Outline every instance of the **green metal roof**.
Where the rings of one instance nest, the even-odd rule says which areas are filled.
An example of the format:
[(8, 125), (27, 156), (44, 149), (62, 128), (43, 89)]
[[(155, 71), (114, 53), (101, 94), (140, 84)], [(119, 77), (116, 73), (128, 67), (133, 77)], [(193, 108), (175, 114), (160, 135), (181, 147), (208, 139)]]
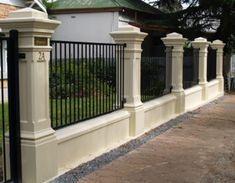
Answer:
[(54, 5), (52, 9), (53, 10), (59, 10), (64, 9), (62, 10), (69, 9), (93, 9), (112, 8), (124, 8), (131, 9), (137, 11), (154, 14), (157, 14), (162, 13), (159, 10), (149, 5), (141, 0), (57, 0)]

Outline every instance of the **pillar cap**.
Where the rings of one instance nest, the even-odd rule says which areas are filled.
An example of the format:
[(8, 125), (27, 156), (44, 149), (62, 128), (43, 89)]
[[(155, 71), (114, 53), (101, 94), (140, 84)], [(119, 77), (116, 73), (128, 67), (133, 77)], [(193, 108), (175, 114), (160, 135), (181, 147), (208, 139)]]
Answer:
[(140, 29), (137, 27), (132, 26), (128, 25), (124, 26), (122, 26), (118, 28), (118, 31), (122, 31), (120, 32), (125, 31), (123, 32), (128, 31), (129, 32), (130, 31), (134, 32), (132, 31), (140, 32)]
[(174, 32), (173, 33), (167, 34), (166, 38), (181, 38), (179, 39), (183, 38), (182, 34), (181, 34)]
[(224, 43), (220, 40), (216, 40), (211, 43), (211, 47), (215, 49), (223, 49), (225, 45), (225, 43)]
[(188, 39), (184, 38), (183, 37), (181, 34), (174, 32), (173, 33), (167, 34), (167, 36), (163, 38), (161, 38), (161, 39), (167, 47), (170, 46), (183, 46), (187, 40)]
[(10, 12), (8, 18), (20, 19), (21, 18), (33, 18), (48, 19), (48, 14), (45, 13), (41, 11), (28, 7), (26, 8), (21, 9), (14, 11)]
[(30, 8), (22, 8), (24, 9), (17, 10), (10, 13), (8, 17), (4, 19), (0, 19), (0, 27), (2, 28), (2, 32), (7, 34), (10, 30), (17, 30), (21, 33), (34, 33), (38, 32), (39, 33), (43, 33), (46, 35), (51, 35), (60, 23), (59, 21), (48, 19), (48, 15), (46, 13)]
[(124, 26), (120, 27), (119, 28), (118, 30), (110, 33), (110, 34), (115, 41), (115, 42), (120, 43), (124, 43), (132, 41), (136, 41), (140, 42), (144, 40), (144, 38), (149, 34), (140, 31), (140, 29), (136, 27), (129, 25), (128, 26)]
[(202, 37), (197, 37), (199, 38), (194, 39), (194, 42), (207, 42), (207, 39), (206, 39)]
[(208, 42), (206, 38), (200, 37), (196, 38), (195, 38), (193, 42), (192, 40), (192, 46), (195, 48), (207, 48), (209, 46), (210, 42)]

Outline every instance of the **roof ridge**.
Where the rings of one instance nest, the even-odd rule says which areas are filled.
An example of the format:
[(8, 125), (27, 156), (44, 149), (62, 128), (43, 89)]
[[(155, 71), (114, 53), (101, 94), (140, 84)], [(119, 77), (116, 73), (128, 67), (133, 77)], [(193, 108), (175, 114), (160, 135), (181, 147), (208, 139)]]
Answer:
[(114, 4), (115, 4), (119, 7), (122, 5), (116, 0), (112, 0)]

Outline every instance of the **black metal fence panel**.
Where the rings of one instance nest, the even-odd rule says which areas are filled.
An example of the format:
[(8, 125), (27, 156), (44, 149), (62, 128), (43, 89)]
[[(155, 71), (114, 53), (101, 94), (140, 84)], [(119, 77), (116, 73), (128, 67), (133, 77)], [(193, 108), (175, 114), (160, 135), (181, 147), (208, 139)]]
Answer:
[(199, 62), (199, 49), (196, 49), (191, 47), (189, 48), (184, 48), (183, 65), (183, 88), (186, 89), (187, 89), (194, 86), (198, 84), (198, 80)]
[(166, 78), (166, 62), (165, 47), (161, 47), (161, 53), (164, 53), (159, 55), (159, 57), (142, 57), (141, 60), (141, 101), (144, 102), (160, 97), (167, 93), (168, 92), (164, 92), (165, 88)]
[(207, 81), (212, 81), (210, 80), (216, 79), (216, 51), (217, 53), (216, 49), (212, 49), (210, 46), (208, 49), (207, 65)]
[(89, 119), (118, 110), (123, 108), (124, 102), (124, 45), (118, 44), (86, 43), (80, 42), (51, 41), (52, 48), (50, 63), (50, 107), (52, 127), (56, 129), (63, 127)]
[(0, 182), (21, 182), (21, 159), (20, 136), (20, 124), (19, 101), (19, 77), (18, 54), (18, 31), (11, 31), (9, 38), (0, 38), (0, 159)]

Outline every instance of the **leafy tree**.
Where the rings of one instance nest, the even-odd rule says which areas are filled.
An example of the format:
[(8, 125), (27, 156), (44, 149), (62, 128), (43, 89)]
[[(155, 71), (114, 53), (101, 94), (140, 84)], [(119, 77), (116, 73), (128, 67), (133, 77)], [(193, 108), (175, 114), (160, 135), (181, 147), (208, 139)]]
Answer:
[(47, 9), (53, 8), (55, 1), (53, 0), (42, 0), (43, 4), (45, 5)]
[[(175, 31), (182, 33), (191, 39), (201, 36), (207, 37), (209, 40), (218, 39), (223, 40), (226, 44), (226, 53), (230, 53), (233, 49), (235, 45), (235, 0), (154, 0), (149, 2), (150, 4), (157, 7), (161, 9), (166, 9), (169, 11), (163, 11), (167, 13), (164, 19), (164, 21), (168, 23), (169, 27)], [(187, 3), (188, 7), (184, 9), (178, 8), (180, 3), (182, 5)]]

